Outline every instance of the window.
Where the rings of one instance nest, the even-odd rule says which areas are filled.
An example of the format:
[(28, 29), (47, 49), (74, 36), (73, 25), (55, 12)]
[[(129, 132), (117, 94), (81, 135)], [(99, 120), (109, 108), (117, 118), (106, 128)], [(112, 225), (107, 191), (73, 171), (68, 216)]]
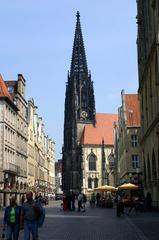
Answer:
[(98, 178), (95, 178), (94, 183), (94, 187), (97, 188), (98, 186)]
[(92, 188), (92, 179), (90, 178), (88, 178), (88, 188)]
[(93, 154), (92, 153), (89, 157), (89, 170), (96, 171), (96, 156)]
[(139, 168), (139, 156), (137, 155), (132, 155), (132, 166), (134, 169)]
[(137, 147), (138, 145), (138, 136), (136, 135), (131, 135), (131, 143), (132, 147)]
[(14, 87), (13, 86), (9, 86), (8, 89), (8, 90), (10, 93), (14, 93)]

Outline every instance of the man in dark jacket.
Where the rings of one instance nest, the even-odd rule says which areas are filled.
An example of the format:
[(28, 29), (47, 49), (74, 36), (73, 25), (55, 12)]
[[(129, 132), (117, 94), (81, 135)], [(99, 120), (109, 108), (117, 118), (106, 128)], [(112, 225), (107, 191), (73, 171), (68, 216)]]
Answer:
[(13, 240), (18, 240), (19, 234), (20, 224), (21, 208), (21, 207), (17, 205), (15, 196), (12, 196), (10, 200), (10, 204), (5, 210), (3, 222), (4, 224), (4, 229), (6, 225), (7, 227), (7, 240), (12, 240), (12, 236), (13, 236)]
[(22, 207), (22, 222), (24, 222), (24, 240), (30, 240), (30, 234), (32, 234), (32, 240), (38, 240), (38, 220), (41, 214), (41, 209), (39, 203), (34, 201), (33, 198), (33, 194), (32, 192), (28, 192), (26, 195), (26, 197), (27, 201), (25, 202), (24, 203)]

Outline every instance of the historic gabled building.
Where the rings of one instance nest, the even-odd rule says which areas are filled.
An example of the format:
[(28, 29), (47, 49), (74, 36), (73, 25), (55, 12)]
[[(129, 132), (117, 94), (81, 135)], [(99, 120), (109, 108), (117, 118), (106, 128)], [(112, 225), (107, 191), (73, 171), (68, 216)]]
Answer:
[(77, 12), (77, 19), (74, 40), (72, 57), (70, 73), (69, 71), (68, 75), (68, 79), (66, 87), (65, 104), (64, 129), (64, 135), (63, 158), (63, 190), (68, 190), (70, 189), (77, 190), (81, 189), (82, 181), (81, 158), (81, 148), (80, 144), (81, 136), (83, 132), (84, 126), (91, 123), (95, 125), (96, 120), (95, 117), (95, 104), (93, 87), (93, 83), (91, 79), (91, 75), (88, 71), (85, 51), (82, 33), (81, 29), (80, 18), (79, 12)]
[(142, 186), (142, 182), (143, 162), (141, 157), (141, 153), (140, 140), (141, 140), (140, 129), (141, 125), (140, 124), (140, 110), (139, 103), (138, 94), (125, 94), (123, 89), (121, 93), (121, 98), (122, 104), (118, 111), (118, 123), (116, 127), (115, 128), (116, 131), (118, 125), (118, 133), (116, 136), (119, 138), (114, 140), (116, 141), (114, 142), (118, 142), (118, 150), (117, 152), (115, 148), (115, 153), (118, 152), (118, 159), (115, 160), (119, 162), (117, 162), (116, 167), (118, 167), (118, 172), (117, 170), (118, 178), (118, 183), (116, 184), (121, 184), (125, 182), (130, 182), (136, 184), (138, 184)]
[(154, 201), (159, 201), (159, 1), (155, 0), (137, 0), (137, 5), (138, 11), (137, 15), (138, 31), (137, 45), (138, 49), (138, 60), (139, 82), (139, 94), (140, 98), (141, 118), (141, 144), (142, 156), (144, 163), (144, 183), (145, 193), (150, 192)]
[[(42, 194), (43, 195), (54, 192), (55, 188), (55, 143), (52, 139), (45, 135), (44, 125), (42, 119), (42, 117), (39, 117), (37, 111), (35, 111), (34, 114), (33, 128), (34, 130), (34, 160), (35, 164), (34, 181), (35, 184), (31, 186), (35, 189), (35, 192), (41, 192)], [(28, 162), (29, 163), (31, 163), (30, 158)]]
[(16, 163), (18, 167), (18, 171), (17, 184), (16, 188), (18, 191), (17, 197), (18, 201), (20, 200), (21, 196), (21, 195), (25, 193), (27, 188), (27, 150), (28, 132), (27, 111), (27, 102), (25, 98), (25, 92), (26, 82), (22, 74), (18, 74), (18, 79), (16, 80), (5, 81), (5, 83), (11, 96), (12, 96), (13, 101), (17, 107), (18, 109), (16, 116)]
[(56, 162), (55, 163), (55, 178), (56, 192), (57, 194), (61, 194), (63, 193), (62, 190), (62, 161), (61, 159)]
[(34, 104), (34, 100), (32, 99), (31, 98), (28, 102), (28, 158), (27, 165), (28, 187), (32, 189), (35, 185), (35, 174), (37, 171), (37, 163), (35, 157), (35, 141), (34, 124), (34, 118), (35, 112), (37, 107)]
[(17, 146), (16, 141), (17, 129), (16, 120), (18, 108), (16, 106), (13, 101), (13, 99), (9, 92), (1, 75), (0, 76), (0, 154), (0, 204), (1, 206), (5, 206), (10, 203), (9, 202), (9, 198), (11, 193), (15, 193), (16, 191), (16, 186), (17, 176), (19, 173), (20, 168), (17, 165), (17, 157), (16, 150)]

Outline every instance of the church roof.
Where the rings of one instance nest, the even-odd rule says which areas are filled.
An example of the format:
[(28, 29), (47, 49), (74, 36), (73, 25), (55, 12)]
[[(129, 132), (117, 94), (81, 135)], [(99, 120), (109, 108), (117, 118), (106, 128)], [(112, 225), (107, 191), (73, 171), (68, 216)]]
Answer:
[(101, 145), (103, 140), (104, 140), (104, 144), (109, 145), (114, 145), (114, 122), (117, 122), (118, 120), (118, 115), (116, 114), (109, 114), (97, 113), (96, 116), (96, 124), (95, 128), (92, 124), (85, 125), (83, 135), (81, 141), (82, 144), (95, 145)]
[(129, 126), (131, 127), (136, 126), (140, 126), (140, 107), (139, 103), (138, 94), (125, 94), (125, 104), (127, 120), (127, 124), (128, 128)]
[(11, 96), (4, 81), (1, 74), (0, 75), (0, 97), (3, 98), (1, 97), (6, 97), (10, 99), (12, 101), (13, 101)]

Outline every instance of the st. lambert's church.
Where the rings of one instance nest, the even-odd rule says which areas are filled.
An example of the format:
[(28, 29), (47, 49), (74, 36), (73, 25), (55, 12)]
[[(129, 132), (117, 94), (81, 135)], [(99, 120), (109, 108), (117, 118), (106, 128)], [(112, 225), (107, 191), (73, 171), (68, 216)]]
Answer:
[[(67, 80), (65, 98), (64, 128), (64, 139), (62, 153), (62, 178), (63, 191), (73, 190), (73, 191), (77, 192), (81, 191), (88, 195), (92, 193), (94, 188), (106, 184), (113, 184), (113, 171), (110, 167), (109, 163), (109, 159), (113, 159), (114, 135), (114, 123), (117, 122), (117, 114), (96, 113), (94, 90), (93, 83), (90, 71), (88, 69), (84, 44), (80, 20), (80, 15), (78, 11), (76, 17), (77, 17), (73, 47), (71, 65)], [(106, 103), (103, 98), (103, 106), (106, 110)]]

